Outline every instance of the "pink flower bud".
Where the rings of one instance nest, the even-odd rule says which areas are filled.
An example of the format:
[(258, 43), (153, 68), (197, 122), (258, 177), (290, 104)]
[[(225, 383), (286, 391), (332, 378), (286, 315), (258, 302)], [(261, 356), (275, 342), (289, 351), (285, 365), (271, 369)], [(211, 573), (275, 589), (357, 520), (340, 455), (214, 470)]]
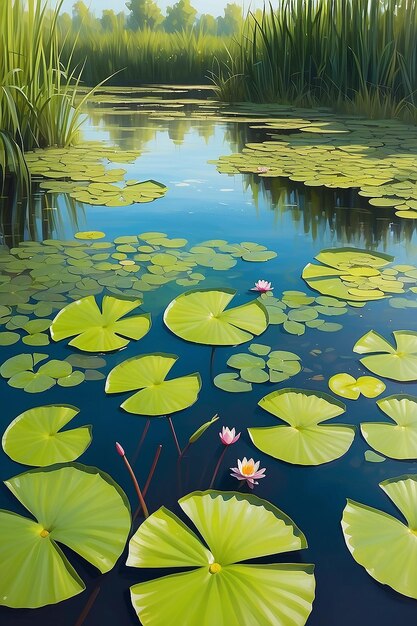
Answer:
[(119, 455), (123, 457), (125, 456), (125, 452), (123, 448), (120, 443), (116, 442), (115, 444), (116, 450)]

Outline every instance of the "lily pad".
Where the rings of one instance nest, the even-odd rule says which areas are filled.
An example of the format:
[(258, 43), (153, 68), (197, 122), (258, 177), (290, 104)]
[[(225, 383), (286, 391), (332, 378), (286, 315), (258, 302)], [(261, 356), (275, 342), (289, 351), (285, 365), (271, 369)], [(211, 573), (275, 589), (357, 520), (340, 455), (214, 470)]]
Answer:
[(175, 515), (163, 507), (149, 517), (130, 540), (127, 566), (145, 568), (193, 568), (192, 570), (137, 584), (131, 588), (132, 604), (143, 626), (165, 626), (170, 623), (201, 626), (201, 607), (204, 606), (204, 618), (208, 623), (232, 626), (250, 626), (269, 623), (272, 615), (281, 626), (304, 626), (311, 611), (315, 588), (313, 566), (300, 564), (239, 564), (240, 561), (306, 548), (307, 544), (304, 536), (290, 518), (268, 502), (252, 495), (248, 496), (235, 492), (206, 491), (189, 494), (179, 501), (180, 506), (197, 528), (209, 548)]
[(379, 334), (372, 330), (358, 340), (353, 349), (354, 352), (361, 354), (378, 353), (373, 355), (364, 357), (360, 361), (365, 367), (375, 374), (384, 377), (398, 381), (417, 381), (417, 332), (411, 331), (393, 331), (396, 346), (394, 347)]
[(140, 415), (155, 416), (169, 415), (187, 408), (196, 402), (201, 386), (201, 379), (199, 374), (195, 373), (175, 379), (165, 380), (168, 374), (178, 359), (176, 355), (154, 353), (131, 358), (116, 366), (109, 374), (106, 381), (105, 391), (109, 394), (140, 390), (121, 404), (121, 408), (128, 412)]
[(234, 393), (247, 392), (252, 390), (252, 385), (249, 383), (240, 379), (238, 374), (234, 373), (224, 373), (216, 375), (213, 381), (215, 386), (225, 391)]
[(69, 305), (60, 311), (53, 321), (50, 329), (53, 340), (57, 341), (75, 336), (68, 344), (87, 352), (105, 352), (119, 349), (127, 345), (130, 339), (140, 340), (149, 330), (151, 325), (150, 314), (145, 314), (131, 317), (121, 320), (124, 316), (143, 303), (139, 300), (130, 301), (117, 299), (111, 296), (104, 296), (101, 312), (93, 296), (88, 296)]
[(322, 425), (322, 423), (345, 412), (345, 405), (326, 394), (306, 390), (288, 389), (283, 389), (271, 393), (261, 399), (258, 404), (268, 412), (284, 421), (288, 425), (249, 428), (248, 431), (252, 441), (257, 448), (273, 457), (290, 463), (302, 465), (317, 465), (335, 460), (347, 452), (353, 441), (355, 432), (352, 426), (336, 424)]
[(81, 593), (86, 587), (56, 542), (64, 544), (84, 558), (102, 573), (112, 569), (124, 548), (131, 524), (129, 502), (120, 487), (106, 474), (97, 469), (77, 464), (53, 466), (49, 468), (32, 470), (5, 481), (6, 486), (19, 501), (36, 519), (29, 518), (4, 510), (0, 511), (0, 604), (14, 608), (36, 608), (60, 602)]
[(417, 600), (417, 549), (416, 534), (417, 520), (415, 503), (417, 499), (417, 480), (415, 475), (406, 475), (397, 478), (393, 478), (382, 482), (380, 486), (405, 518), (406, 523), (382, 511), (349, 499), (343, 513), (342, 528), (347, 546), (356, 562), (363, 566), (370, 575), (379, 582), (390, 586), (397, 592)]
[(91, 426), (85, 426), (70, 430), (61, 431), (79, 412), (78, 408), (67, 405), (50, 405), (34, 408), (26, 411), (13, 420), (4, 433), (2, 440), (3, 450), (15, 461), (27, 465), (44, 466), (76, 460), (87, 448), (91, 444)]
[(398, 459), (417, 459), (417, 398), (412, 396), (404, 395), (393, 395), (377, 401), (378, 407), (395, 423), (387, 422), (383, 422), (361, 423), (361, 432), (367, 443), (374, 449), (388, 457)]
[(173, 333), (186, 340), (197, 343), (212, 345), (237, 345), (252, 339), (254, 335), (259, 335), (265, 331), (268, 325), (268, 315), (266, 309), (258, 300), (230, 309), (225, 309), (237, 292), (230, 289), (218, 289), (216, 290), (195, 290), (189, 291), (179, 296), (170, 303), (164, 313), (164, 321), (166, 325)]
[(330, 378), (328, 384), (331, 391), (342, 397), (354, 400), (357, 400), (361, 394), (368, 398), (375, 398), (386, 390), (386, 385), (380, 380), (370, 376), (362, 376), (357, 379), (347, 373), (341, 373), (335, 375)]

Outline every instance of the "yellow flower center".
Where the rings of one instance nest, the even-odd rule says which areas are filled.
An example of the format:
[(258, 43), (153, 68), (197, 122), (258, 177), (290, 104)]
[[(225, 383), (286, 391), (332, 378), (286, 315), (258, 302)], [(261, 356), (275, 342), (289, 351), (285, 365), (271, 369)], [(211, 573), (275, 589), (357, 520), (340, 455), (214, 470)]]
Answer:
[(220, 564), (216, 563), (212, 563), (209, 567), (209, 570), (211, 574), (216, 574), (220, 572), (222, 568)]
[(43, 529), (40, 534), (41, 537), (44, 538), (48, 537), (50, 533), (49, 532), (48, 530), (44, 529)]
[(244, 474), (246, 476), (251, 476), (254, 472), (254, 465), (253, 463), (249, 463), (242, 466), (242, 474)]

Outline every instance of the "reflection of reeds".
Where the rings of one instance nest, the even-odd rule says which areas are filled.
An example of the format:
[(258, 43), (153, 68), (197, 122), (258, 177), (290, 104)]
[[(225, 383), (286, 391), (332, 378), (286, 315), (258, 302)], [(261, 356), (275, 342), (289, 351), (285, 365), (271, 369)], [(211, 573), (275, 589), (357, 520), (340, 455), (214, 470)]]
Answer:
[(249, 15), (237, 48), (229, 55), (228, 66), (220, 66), (214, 79), (219, 97), (226, 101), (248, 100), (258, 102), (295, 102), (307, 105), (315, 103), (337, 104), (373, 116), (409, 115), (417, 119), (415, 87), (417, 83), (416, 43), (417, 37), (417, 0), (306, 0), (277, 0), (257, 16)]
[(392, 209), (366, 208), (367, 201), (357, 194), (356, 190), (342, 190), (304, 186), (302, 183), (295, 183), (285, 178), (266, 178), (251, 174), (243, 174), (244, 188), (250, 189), (255, 206), (259, 206), (259, 199), (263, 198), (263, 203), (274, 212), (277, 220), (283, 220), (287, 217), (293, 225), (294, 230), (307, 234), (315, 241), (334, 239), (337, 243), (361, 248), (386, 250), (394, 243), (402, 243), (407, 246), (411, 243), (416, 227), (413, 220), (405, 220), (394, 216)]

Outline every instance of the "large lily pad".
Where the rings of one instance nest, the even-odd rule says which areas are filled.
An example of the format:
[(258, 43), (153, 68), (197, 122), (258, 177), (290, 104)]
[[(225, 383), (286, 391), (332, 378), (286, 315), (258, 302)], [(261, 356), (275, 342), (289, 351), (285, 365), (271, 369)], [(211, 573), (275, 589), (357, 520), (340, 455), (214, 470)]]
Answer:
[(412, 396), (404, 395), (393, 395), (377, 401), (378, 407), (387, 415), (392, 419), (394, 423), (388, 422), (361, 423), (361, 432), (368, 444), (373, 448), (386, 456), (397, 459), (417, 459), (417, 398)]
[(417, 498), (417, 480), (415, 475), (406, 475), (397, 478), (393, 478), (380, 483), (381, 487), (406, 519), (406, 523), (384, 512), (366, 505), (349, 500), (343, 512), (342, 526), (346, 544), (354, 559), (365, 568), (368, 573), (380, 583), (388, 585), (401, 594), (417, 599), (417, 518), (415, 505)]
[(167, 375), (178, 359), (176, 355), (154, 353), (131, 358), (116, 366), (109, 374), (106, 381), (105, 391), (109, 394), (140, 390), (121, 404), (121, 408), (128, 412), (140, 415), (155, 416), (168, 415), (187, 408), (196, 402), (201, 386), (201, 378), (198, 372), (174, 379), (166, 380)]
[(247, 429), (255, 446), (270, 456), (290, 463), (304, 465), (317, 465), (335, 460), (345, 454), (352, 444), (355, 432), (352, 426), (336, 424), (328, 424), (322, 425), (322, 423), (345, 412), (345, 405), (326, 394), (306, 390), (290, 389), (283, 389), (271, 393), (261, 399), (258, 404), (268, 412), (284, 421), (287, 425), (282, 425), (270, 427), (256, 427)]
[(4, 510), (0, 510), (0, 605), (16, 608), (36, 608), (70, 598), (84, 590), (84, 584), (57, 544), (62, 543), (80, 555), (103, 573), (112, 569), (123, 550), (130, 528), (130, 508), (126, 496), (117, 484), (106, 474), (97, 469), (77, 464), (53, 466), (49, 468), (32, 470), (10, 479), (5, 483), (9, 490), (36, 519), (29, 518)]
[(226, 289), (217, 289), (215, 290), (194, 290), (186, 292), (175, 299), (169, 304), (164, 314), (164, 322), (173, 333), (186, 340), (197, 343), (212, 345), (235, 345), (243, 343), (264, 332), (268, 325), (268, 315), (264, 306), (258, 300), (230, 309), (225, 309), (236, 294), (236, 290)]
[(394, 347), (379, 334), (372, 330), (359, 339), (354, 346), (353, 351), (360, 354), (378, 353), (362, 358), (360, 361), (365, 367), (375, 374), (398, 381), (413, 381), (417, 380), (417, 332), (411, 331), (393, 331), (396, 346)]
[(25, 411), (13, 420), (4, 433), (2, 440), (3, 449), (13, 460), (27, 465), (46, 466), (75, 460), (82, 454), (90, 444), (92, 439), (90, 426), (85, 426), (70, 430), (60, 431), (80, 412), (77, 407), (66, 405), (51, 405), (38, 407)]
[(150, 314), (145, 314), (121, 319), (143, 303), (139, 300), (122, 300), (109, 296), (104, 296), (101, 312), (93, 296), (88, 296), (69, 305), (60, 311), (53, 321), (50, 330), (52, 338), (56, 341), (75, 336), (68, 344), (87, 352), (105, 352), (119, 349), (127, 345), (130, 339), (140, 340), (149, 330), (151, 325)]
[(150, 516), (130, 540), (127, 565), (140, 568), (186, 567), (195, 569), (134, 585), (131, 589), (132, 604), (143, 626), (165, 626), (170, 623), (199, 626), (203, 623), (224, 626), (247, 626), (270, 623), (272, 618), (282, 626), (304, 626), (311, 611), (315, 585), (312, 565), (264, 564), (251, 565), (238, 563), (244, 560), (301, 549), (307, 546), (304, 535), (285, 514), (265, 500), (235, 492), (206, 491), (189, 494), (179, 501), (180, 506), (197, 528), (209, 548), (175, 515), (163, 507)]

